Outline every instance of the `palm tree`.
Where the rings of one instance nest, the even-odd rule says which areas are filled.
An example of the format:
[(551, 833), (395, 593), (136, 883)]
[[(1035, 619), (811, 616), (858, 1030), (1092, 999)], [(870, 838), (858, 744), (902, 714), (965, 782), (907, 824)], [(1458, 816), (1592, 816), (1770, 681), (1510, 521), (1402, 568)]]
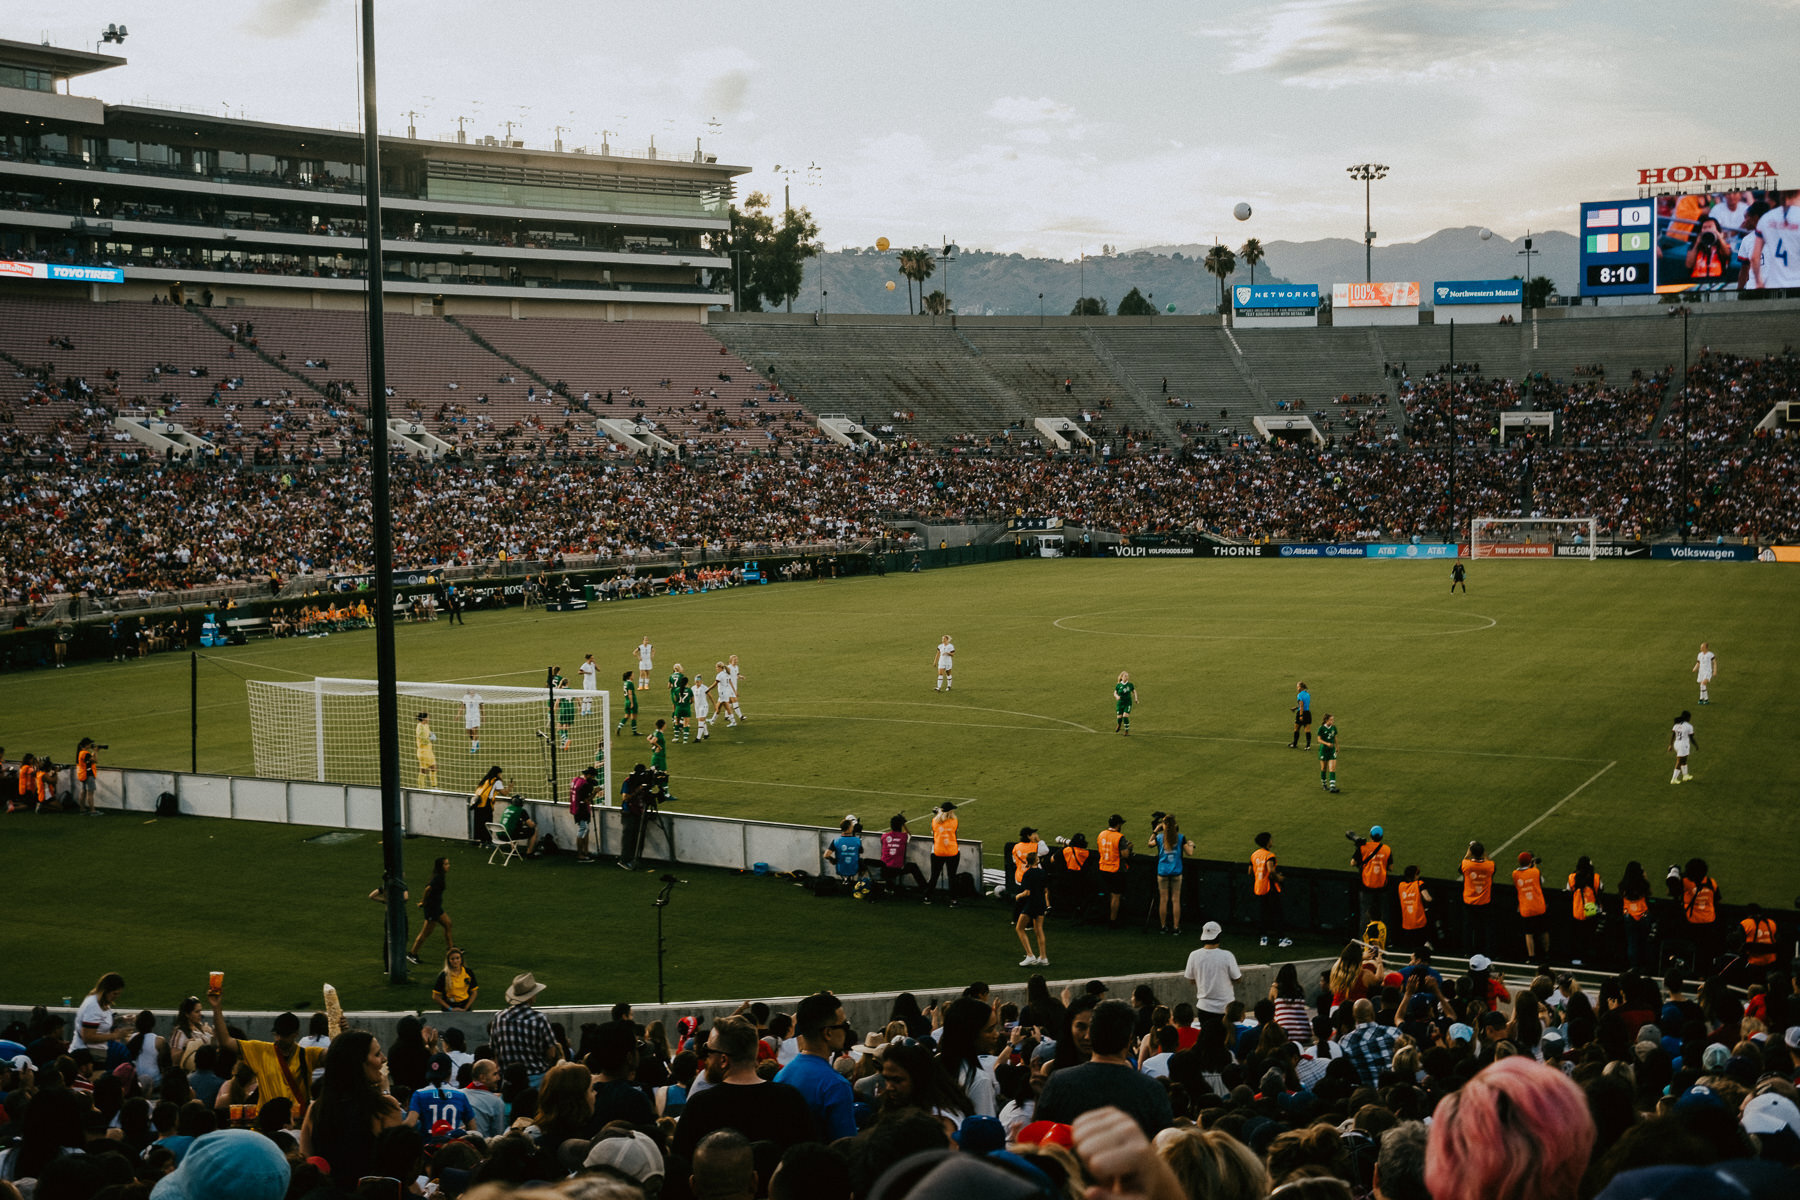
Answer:
[(922, 300), (924, 296), (923, 284), (935, 271), (935, 261), (930, 251), (924, 248), (914, 248), (901, 251), (898, 256), (900, 272), (908, 281), (909, 314), (913, 312), (913, 284), (918, 284), (918, 294)]
[(1238, 252), (1238, 258), (1250, 268), (1250, 284), (1254, 287), (1254, 274), (1256, 265), (1265, 259), (1266, 253), (1259, 239), (1252, 237), (1247, 240)]
[(1216, 243), (1207, 253), (1203, 261), (1204, 269), (1219, 280), (1219, 307), (1222, 312), (1225, 304), (1224, 295), (1225, 281), (1235, 272), (1237, 264), (1236, 256), (1230, 249)]

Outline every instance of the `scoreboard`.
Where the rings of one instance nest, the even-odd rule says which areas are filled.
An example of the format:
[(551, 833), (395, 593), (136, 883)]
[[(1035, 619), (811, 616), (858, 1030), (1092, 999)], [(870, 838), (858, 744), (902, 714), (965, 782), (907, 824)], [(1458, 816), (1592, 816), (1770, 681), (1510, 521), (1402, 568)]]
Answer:
[(1655, 291), (1655, 201), (1647, 199), (1584, 203), (1580, 209), (1580, 275), (1582, 296), (1649, 295)]

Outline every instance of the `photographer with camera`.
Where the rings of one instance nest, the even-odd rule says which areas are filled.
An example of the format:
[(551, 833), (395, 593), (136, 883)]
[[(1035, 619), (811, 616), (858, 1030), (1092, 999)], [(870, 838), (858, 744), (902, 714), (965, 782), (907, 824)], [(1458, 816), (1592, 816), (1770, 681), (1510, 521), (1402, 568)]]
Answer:
[(1383, 826), (1373, 825), (1367, 839), (1347, 830), (1344, 836), (1353, 846), (1352, 863), (1359, 876), (1358, 897), (1358, 928), (1366, 928), (1371, 921), (1380, 920), (1386, 922), (1385, 897), (1392, 856), (1391, 848), (1385, 843)]
[(1701, 219), (1698, 231), (1686, 254), (1685, 263), (1690, 279), (1710, 279), (1723, 277), (1732, 254), (1732, 250), (1717, 219), (1710, 215)]
[(1097, 860), (1098, 892), (1109, 897), (1108, 917), (1109, 927), (1117, 929), (1119, 920), (1119, 912), (1128, 881), (1128, 863), (1132, 853), (1132, 844), (1122, 833), (1125, 817), (1114, 813), (1109, 819), (1107, 829), (1099, 834)]
[(96, 816), (103, 815), (95, 806), (97, 766), (97, 751), (110, 748), (98, 744), (90, 737), (84, 737), (79, 741), (75, 764), (78, 797), (82, 814)]

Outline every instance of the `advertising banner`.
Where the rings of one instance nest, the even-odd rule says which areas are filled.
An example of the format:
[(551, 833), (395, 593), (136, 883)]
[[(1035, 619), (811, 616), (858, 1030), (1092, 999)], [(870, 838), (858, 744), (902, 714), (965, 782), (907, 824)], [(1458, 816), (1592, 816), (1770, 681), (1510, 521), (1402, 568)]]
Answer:
[(124, 283), (124, 270), (116, 267), (94, 267), (22, 262), (0, 259), (0, 277), (109, 283)]
[(1245, 314), (1266, 315), (1266, 310), (1303, 310), (1309, 312), (1319, 307), (1319, 292), (1316, 285), (1273, 284), (1237, 285), (1232, 288), (1233, 305)]
[(1417, 544), (1368, 544), (1365, 548), (1365, 556), (1369, 558), (1418, 560), (1435, 559), (1453, 559), (1458, 557), (1458, 546), (1454, 544), (1427, 543)]
[(1366, 547), (1364, 543), (1329, 543), (1297, 544), (1282, 544), (1277, 547), (1277, 556), (1285, 558), (1350, 558), (1361, 559), (1366, 557)]
[(1800, 563), (1800, 546), (1786, 546), (1778, 545), (1767, 548), (1765, 553), (1760, 557), (1765, 561), (1772, 561), (1780, 563)]
[(1518, 279), (1472, 281), (1437, 281), (1433, 287), (1432, 296), (1435, 306), (1482, 304), (1522, 304), (1524, 299), (1524, 283)]
[(1663, 560), (1694, 561), (1747, 562), (1756, 561), (1757, 553), (1754, 547), (1733, 545), (1659, 545), (1651, 547), (1651, 558)]
[(1481, 549), (1482, 557), (1505, 558), (1541, 558), (1556, 557), (1557, 547), (1546, 543), (1489, 543), (1483, 545)]
[(1352, 283), (1333, 284), (1333, 308), (1392, 307), (1417, 307), (1420, 303), (1420, 282)]
[[(1601, 558), (1651, 558), (1650, 546), (1640, 543), (1602, 543), (1592, 548), (1594, 556)], [(1588, 557), (1589, 547), (1560, 544), (1555, 547), (1555, 556), (1560, 557), (1570, 557), (1583, 558)]]
[(1113, 544), (1102, 547), (1106, 555), (1115, 558), (1190, 558), (1203, 555), (1206, 548), (1186, 545), (1178, 546), (1157, 546)]

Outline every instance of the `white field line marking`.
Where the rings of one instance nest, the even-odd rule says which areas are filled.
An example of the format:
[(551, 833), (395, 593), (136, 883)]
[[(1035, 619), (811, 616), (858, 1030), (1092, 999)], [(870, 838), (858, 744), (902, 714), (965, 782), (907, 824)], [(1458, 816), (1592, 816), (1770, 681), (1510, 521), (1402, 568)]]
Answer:
[[(1277, 640), (1290, 641), (1299, 636), (1291, 632), (1271, 635), (1245, 634), (1202, 634), (1112, 631), (1092, 629), (1063, 624), (1067, 621), (1110, 615), (1121, 610), (1105, 610), (1098, 612), (1073, 614), (1051, 621), (1052, 627), (1062, 631), (1123, 638), (1160, 638), (1174, 640), (1216, 641), (1223, 640)], [(1417, 637), (1422, 636), (1447, 636), (1486, 631), (1499, 625), (1498, 619), (1482, 614), (1469, 614), (1484, 621), (1485, 625), (1435, 631), (1395, 630), (1393, 636)]]
[[(1602, 761), (1597, 758), (1557, 756), (1532, 753), (1488, 752), (1439, 747), (1408, 747), (1376, 746), (1359, 744), (1351, 748), (1361, 751), (1528, 759), (1542, 761), (1590, 763)], [(1151, 739), (1168, 739), (1213, 741), (1260, 745), (1271, 744), (1268, 739), (1152, 732), (1142, 735)]]
[(1592, 776), (1567, 794), (1553, 806), (1499, 847), (1493, 852), (1496, 859), (1507, 849), (1521, 839), (1534, 828), (1559, 810), (1569, 801), (1612, 768), (1617, 765), (1617, 759), (1608, 763)]
[(680, 778), (687, 780), (724, 783), (745, 786), (777, 787), (798, 790), (822, 791), (928, 799), (937, 801), (950, 800), (962, 806), (976, 802), (977, 798), (960, 796), (948, 796), (936, 794), (818, 785), (691, 775), (683, 772)]
[[(799, 719), (828, 718), (835, 721), (847, 721), (944, 726), (954, 728), (979, 728), (1022, 731), (1059, 733), (1064, 731), (1042, 726), (1024, 726), (963, 721), (936, 721), (902, 718), (849, 716), (836, 711), (817, 713), (782, 711), (767, 713), (759, 708), (759, 718), (765, 717)], [(1093, 735), (1095, 730), (1069, 722), (1060, 722)], [(1057, 720), (1053, 718), (1042, 718), (1046, 720)]]
[(874, 704), (885, 704), (940, 708), (951, 708), (969, 711), (1001, 713), (1007, 715), (1015, 715), (1067, 725), (1088, 733), (1094, 733), (1098, 731), (1079, 723), (1036, 713), (979, 706), (960, 705), (943, 702), (936, 702), (863, 699), (855, 702)]

